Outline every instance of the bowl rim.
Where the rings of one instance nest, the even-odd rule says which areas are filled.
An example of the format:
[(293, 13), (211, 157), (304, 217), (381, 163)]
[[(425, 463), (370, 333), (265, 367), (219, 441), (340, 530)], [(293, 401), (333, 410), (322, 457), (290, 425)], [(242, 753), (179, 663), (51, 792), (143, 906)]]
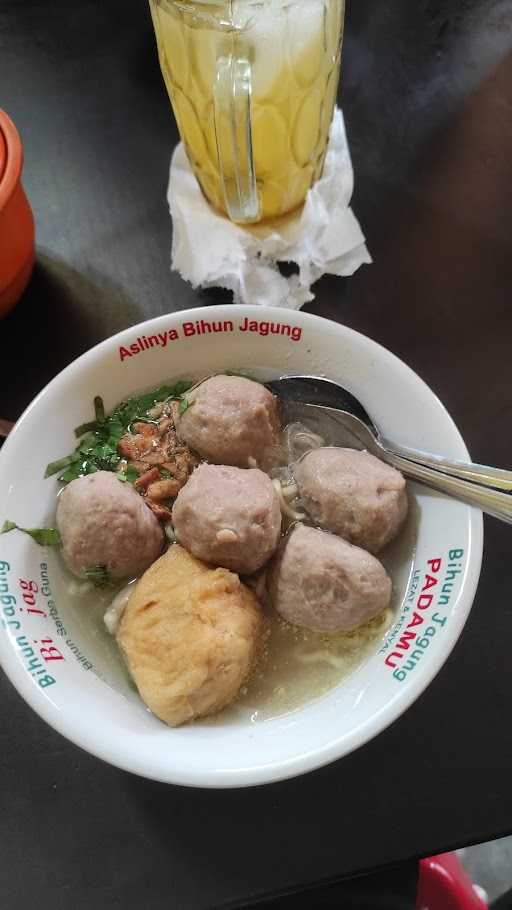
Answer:
[[(109, 745), (104, 748), (87, 728), (68, 715), (62, 716), (45, 697), (35, 697), (37, 690), (16, 659), (4, 636), (0, 636), (0, 657), (5, 674), (30, 707), (46, 722), (71, 742), (96, 757), (123, 770), (163, 783), (202, 788), (226, 789), (265, 785), (292, 778), (322, 767), (349, 754), (368, 742), (398, 719), (430, 684), (449, 657), (469, 616), (479, 580), (483, 551), (483, 514), (475, 508), (468, 508), (468, 557), (461, 583), (459, 598), (463, 604), (446, 630), (442, 647), (432, 657), (420, 675), (412, 677), (410, 684), (389, 703), (384, 704), (358, 729), (340, 734), (325, 744), (269, 765), (254, 766), (237, 771), (230, 768), (224, 772), (183, 769), (180, 774), (171, 768), (168, 775), (148, 769), (146, 761), (140, 761), (132, 754), (126, 756), (121, 745), (114, 755)], [(21, 414), (0, 452), (0, 483), (4, 458), (15, 447), (18, 427), (28, 419), (41, 400), (52, 393), (53, 389), (98, 356), (122, 343), (122, 339), (148, 331), (148, 327), (168, 318), (219, 318), (216, 314), (233, 311), (231, 303), (192, 308), (150, 318), (106, 338), (74, 359), (38, 393)], [(294, 314), (304, 325), (321, 322), (342, 330), (350, 342), (351, 336), (364, 340), (409, 373), (416, 384), (420, 383), (436, 401), (452, 425), (454, 435), (469, 460), (469, 454), (462, 435), (444, 405), (426, 382), (406, 363), (378, 342), (343, 324), (312, 314), (300, 312)], [(244, 305), (237, 308), (240, 314), (262, 318), (283, 318), (283, 308)]]

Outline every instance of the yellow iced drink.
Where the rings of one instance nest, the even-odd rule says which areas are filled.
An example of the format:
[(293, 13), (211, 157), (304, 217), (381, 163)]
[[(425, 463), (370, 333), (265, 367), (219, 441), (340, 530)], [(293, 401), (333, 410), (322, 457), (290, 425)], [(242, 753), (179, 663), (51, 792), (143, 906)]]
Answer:
[[(344, 0), (239, 0), (234, 2), (182, 3), (175, 0), (150, 0), (162, 71), (182, 138), (190, 161), (207, 199), (220, 211), (227, 211), (219, 168), (218, 147), (227, 147), (231, 137), (223, 132), (232, 129), (227, 118), (217, 118), (217, 136), (214, 112), (214, 89), (219, 58), (231, 56), (249, 62), (251, 75), (251, 125), (254, 164), (261, 219), (280, 217), (301, 205), (310, 186), (321, 174), (338, 84), (344, 9)], [(224, 161), (225, 178), (235, 180), (232, 163)]]

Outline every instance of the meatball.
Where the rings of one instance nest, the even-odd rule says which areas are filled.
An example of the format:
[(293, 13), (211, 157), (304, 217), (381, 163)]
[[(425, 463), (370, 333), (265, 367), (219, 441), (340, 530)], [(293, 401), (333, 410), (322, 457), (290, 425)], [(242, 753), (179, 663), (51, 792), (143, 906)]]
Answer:
[(292, 530), (284, 542), (271, 570), (269, 587), (272, 606), (290, 623), (325, 633), (348, 632), (369, 621), (388, 605), (391, 597), (391, 581), (381, 563), (369, 553), (328, 532), (298, 524)]
[(117, 640), (142, 698), (154, 714), (171, 726), (177, 726), (193, 719), (218, 712), (235, 698), (256, 663), (264, 622), (256, 598), (240, 581), (237, 576), (225, 569), (212, 569), (194, 558), (178, 545), (173, 545), (141, 578), (127, 604), (117, 634)]
[(314, 523), (373, 553), (377, 553), (395, 537), (406, 517), (408, 507), (405, 480), (399, 472), (367, 452), (343, 448), (328, 447), (315, 449), (309, 453), (294, 466), (294, 473), (303, 505)]
[(277, 459), (280, 430), (276, 397), (261, 384), (241, 377), (218, 375), (206, 380), (185, 396), (190, 405), (181, 415), (177, 415), (176, 429), (180, 439), (210, 462), (241, 467), (259, 467), (267, 470)]
[(71, 481), (59, 496), (56, 518), (62, 541), (63, 557), (70, 571), (81, 578), (87, 569), (97, 566), (104, 566), (109, 575), (114, 579), (137, 575), (144, 571), (162, 552), (164, 541), (163, 530), (153, 514), (131, 485), (122, 482), (111, 472), (100, 471)]
[(172, 517), (176, 535), (180, 543), (196, 557), (214, 565), (221, 566), (243, 574), (250, 574), (262, 567), (273, 554), (278, 544), (281, 526), (281, 515), (279, 497), (269, 477), (258, 469), (242, 469), (234, 467), (203, 464), (196, 469), (187, 483), (179, 493), (172, 510)]

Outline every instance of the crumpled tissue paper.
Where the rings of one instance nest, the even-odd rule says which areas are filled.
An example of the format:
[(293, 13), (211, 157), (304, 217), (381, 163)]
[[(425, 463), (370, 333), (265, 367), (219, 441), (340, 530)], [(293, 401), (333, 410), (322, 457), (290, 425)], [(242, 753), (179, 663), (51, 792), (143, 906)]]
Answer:
[[(336, 108), (331, 128), (323, 175), (309, 191), (302, 209), (276, 224), (241, 226), (233, 223), (213, 209), (205, 199), (190, 166), (182, 142), (176, 147), (171, 160), (168, 199), (173, 225), (171, 266), (195, 287), (223, 287), (232, 291), (235, 303), (267, 305), (297, 309), (315, 298), (310, 286), (325, 273), (341, 276), (351, 276), (361, 265), (372, 261), (360, 226), (349, 204), (352, 196), (354, 177), (342, 111)], [(279, 272), (278, 262), (295, 262), (299, 273), (286, 277)]]

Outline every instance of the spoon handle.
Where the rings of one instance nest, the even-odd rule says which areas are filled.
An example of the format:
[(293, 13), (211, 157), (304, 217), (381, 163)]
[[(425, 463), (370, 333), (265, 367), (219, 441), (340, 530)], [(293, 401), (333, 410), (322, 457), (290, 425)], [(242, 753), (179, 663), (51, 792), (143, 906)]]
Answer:
[(512, 471), (497, 468), (468, 462), (451, 461), (438, 456), (419, 451), (412, 450), (392, 444), (386, 440), (382, 440), (382, 444), (388, 452), (401, 456), (408, 460), (459, 479), (471, 481), (485, 487), (512, 492)]
[(478, 484), (446, 474), (422, 464), (410, 460), (387, 450), (382, 450), (381, 457), (388, 463), (399, 470), (407, 477), (420, 482), (438, 491), (452, 496), (480, 509), (485, 512), (501, 520), (512, 524), (512, 495)]

